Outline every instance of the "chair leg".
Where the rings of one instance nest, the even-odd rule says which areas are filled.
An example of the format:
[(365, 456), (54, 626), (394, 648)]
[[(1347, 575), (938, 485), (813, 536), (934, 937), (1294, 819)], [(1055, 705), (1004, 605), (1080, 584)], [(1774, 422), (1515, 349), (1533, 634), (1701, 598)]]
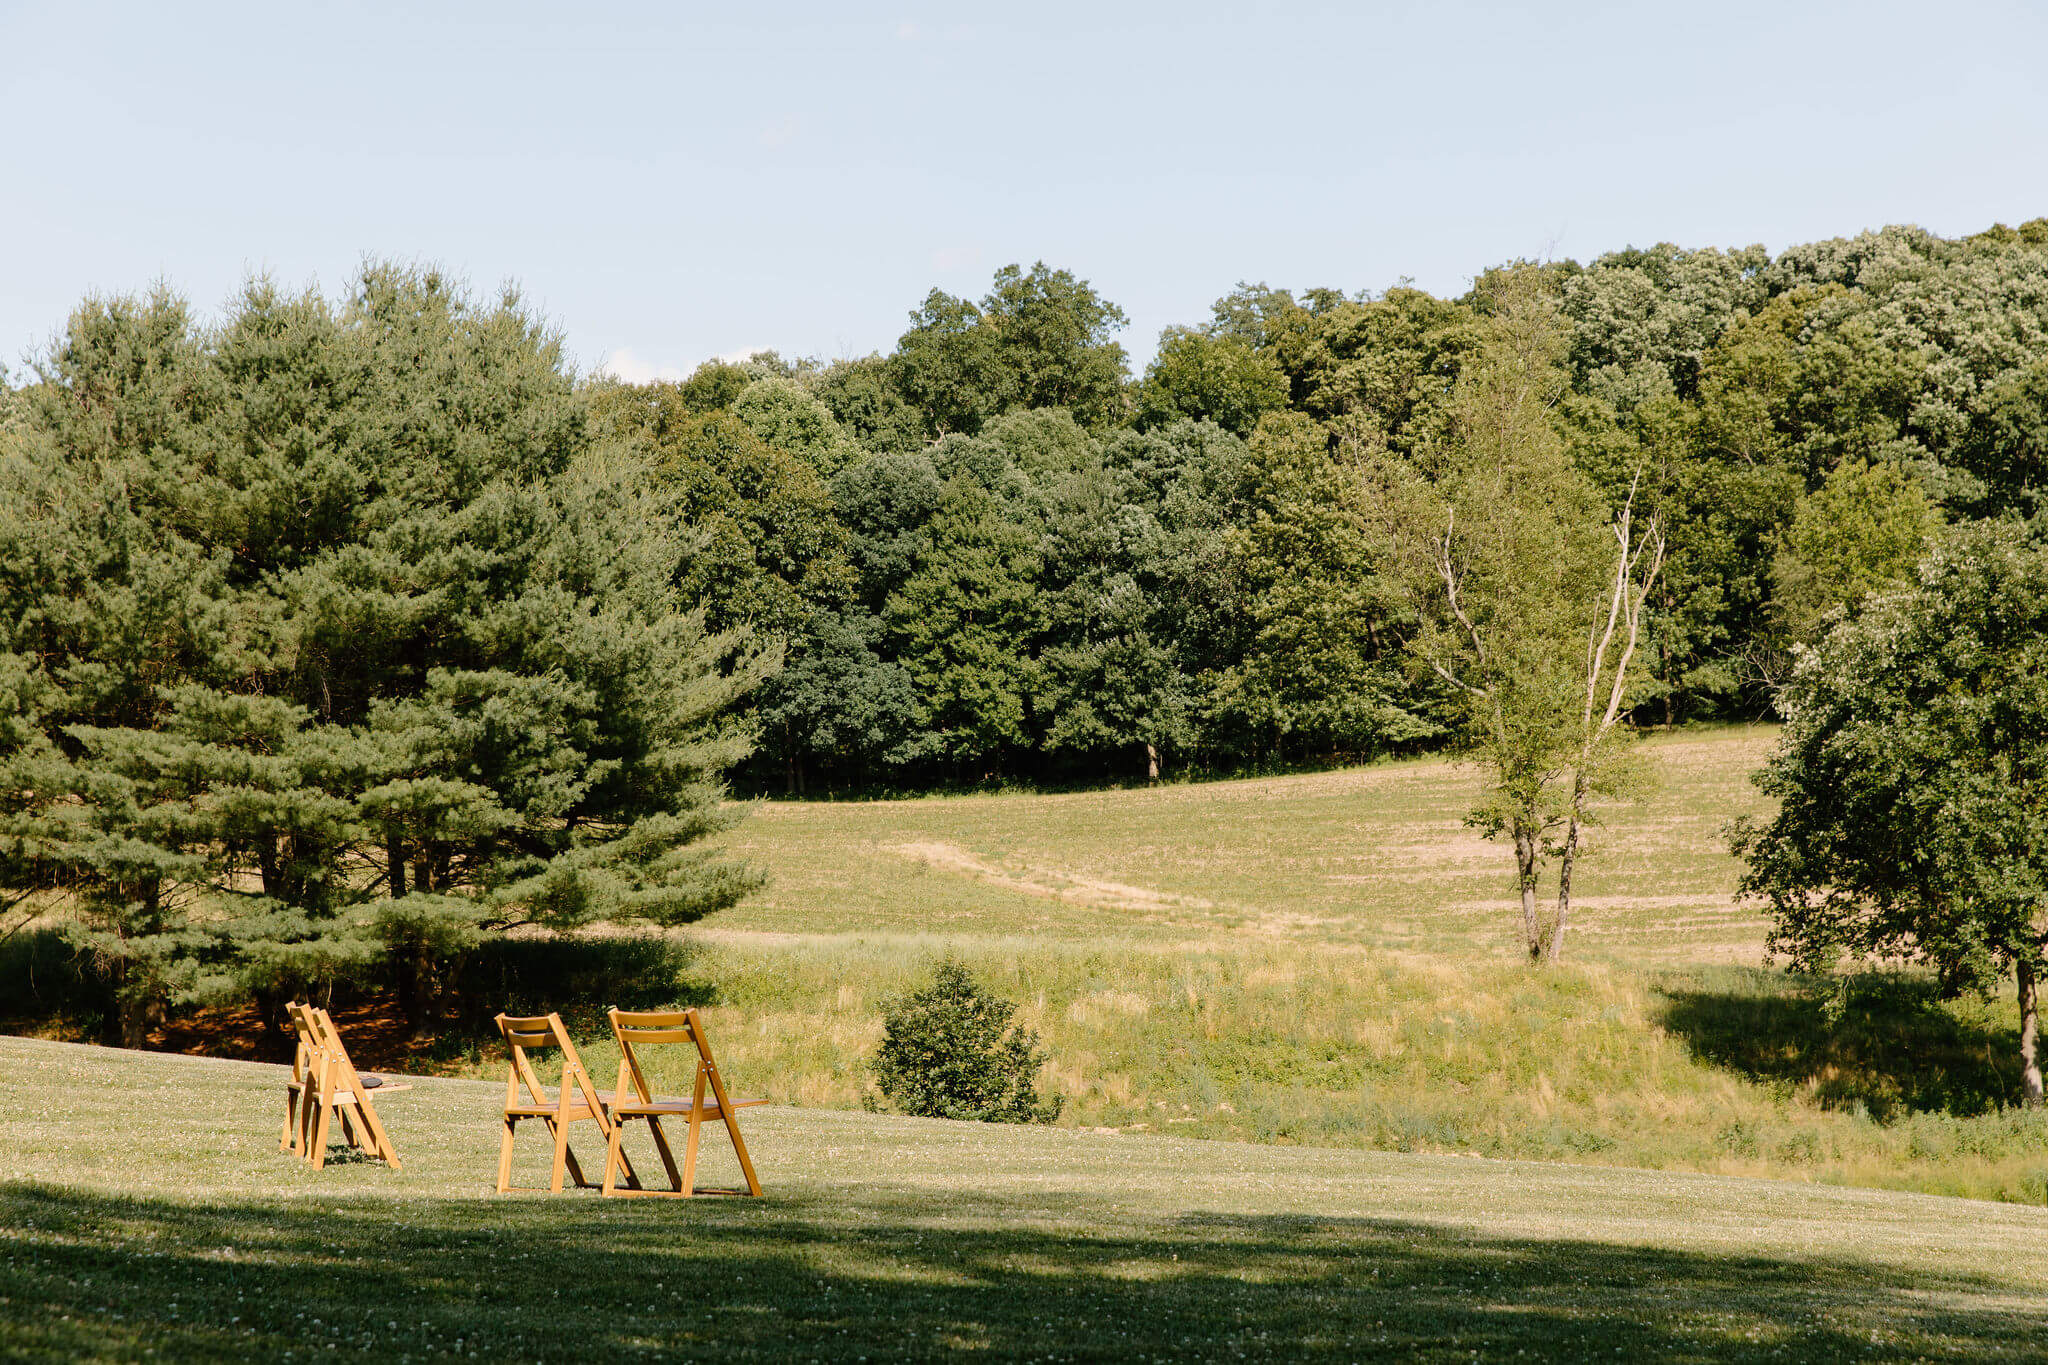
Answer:
[(295, 1150), (294, 1133), (300, 1096), (299, 1090), (288, 1088), (286, 1095), (286, 1116), (280, 1138), (280, 1152)]
[(659, 1124), (659, 1116), (649, 1115), (648, 1120), (654, 1141), (673, 1188), (680, 1192), (684, 1187), (682, 1176), (677, 1167), (673, 1153)]
[(369, 1140), (369, 1149), (373, 1155), (381, 1157), (392, 1171), (402, 1169), (396, 1150), (381, 1122), (380, 1118), (367, 1096), (360, 1103), (358, 1116)]
[[(564, 1157), (570, 1177), (578, 1188), (595, 1188), (594, 1184), (587, 1178), (573, 1149), (564, 1142)], [(622, 1151), (620, 1160), (625, 1161), (625, 1155)]]
[(748, 1152), (740, 1133), (735, 1114), (730, 1111), (723, 1111), (724, 1122), (751, 1195), (757, 1197), (761, 1195), (762, 1191)]
[(504, 1130), (501, 1143), (496, 1189), (498, 1193), (508, 1192), (516, 1119), (508, 1115), (504, 1121)]
[(323, 1169), (329, 1137), (330, 1118), (333, 1107), (332, 1103), (321, 1103), (316, 1128), (308, 1158), (315, 1170)]
[(555, 1137), (551, 1187), (551, 1193), (562, 1193), (564, 1186), (564, 1175), (569, 1153), (568, 1144), (568, 1122), (557, 1119), (551, 1121)]
[(607, 1146), (607, 1155), (602, 1184), (602, 1192), (605, 1197), (613, 1196), (616, 1188), (615, 1177), (621, 1150), (624, 1120), (614, 1122)]
[(695, 1192), (695, 1173), (701, 1130), (701, 1106), (692, 1109), (688, 1123), (685, 1153), (680, 1184), (681, 1192), (684, 1197), (692, 1197)]
[(622, 1144), (622, 1136), (623, 1120), (614, 1119), (609, 1122), (607, 1133), (619, 1132), (621, 1141), (618, 1151), (618, 1159), (621, 1175), (627, 1188), (637, 1190), (643, 1188), (635, 1166)]

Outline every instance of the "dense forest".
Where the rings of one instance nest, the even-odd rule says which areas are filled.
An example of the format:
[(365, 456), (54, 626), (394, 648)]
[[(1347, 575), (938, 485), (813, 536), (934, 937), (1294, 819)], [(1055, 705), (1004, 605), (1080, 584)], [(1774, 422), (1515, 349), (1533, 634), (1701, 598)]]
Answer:
[[(595, 428), (644, 449), (705, 541), (684, 588), (719, 629), (745, 624), (786, 641), (786, 665), (755, 698), (761, 746), (742, 780), (755, 788), (816, 794), (997, 780), (1114, 781), (1363, 758), (1430, 745), (1452, 729), (1441, 684), (1403, 646), (1414, 622), (1385, 577), (1390, 548), (1370, 506), (1368, 469), (1389, 458), (1420, 466), (1455, 439), (1454, 394), (1488, 321), (1485, 288), (1448, 300), (1404, 285), (1373, 293), (1239, 284), (1199, 324), (1169, 328), (1139, 377), (1118, 340), (1124, 314), (1070, 271), (1005, 267), (978, 302), (932, 291), (890, 353), (823, 364), (759, 353), (743, 364), (709, 362), (684, 383), (586, 383)], [(1629, 497), (1669, 535), (1669, 559), (1648, 604), (1634, 718), (1654, 724), (1769, 714), (1773, 688), (1830, 612), (1905, 574), (1942, 521), (2030, 515), (2048, 473), (2048, 218), (1952, 241), (1905, 226), (1783, 250), (1657, 247), (1542, 265), (1558, 330), (1551, 418), (1578, 468), (1616, 507)]]

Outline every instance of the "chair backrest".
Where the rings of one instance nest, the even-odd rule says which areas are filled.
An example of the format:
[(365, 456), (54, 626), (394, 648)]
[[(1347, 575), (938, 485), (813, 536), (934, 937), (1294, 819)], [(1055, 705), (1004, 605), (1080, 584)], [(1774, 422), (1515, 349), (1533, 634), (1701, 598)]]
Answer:
[(694, 1044), (698, 1054), (698, 1075), (701, 1080), (709, 1080), (721, 1103), (724, 1099), (722, 1082), (718, 1077), (716, 1063), (704, 1034), (697, 1010), (628, 1012), (613, 1008), (608, 1013), (621, 1051), (622, 1069), (643, 1102), (651, 1102), (653, 1093), (637, 1050), (640, 1046), (685, 1043)]
[[(495, 1017), (510, 1053), (505, 1104), (508, 1110), (520, 1104), (519, 1091), (523, 1084), (535, 1106), (553, 1105), (559, 1112), (568, 1109), (573, 1082), (590, 1108), (602, 1114), (602, 1104), (559, 1015), (552, 1012), (543, 1016), (520, 1017), (501, 1014)], [(559, 1048), (563, 1056), (562, 1078), (556, 1097), (551, 1101), (527, 1053), (533, 1049)]]
[(315, 1060), (318, 1044), (310, 1014), (311, 1006), (290, 1001), (285, 1007), (288, 1018), (293, 1026), (296, 1040), (292, 1069), (292, 1082), (303, 1083), (315, 1078)]
[(303, 1021), (303, 1045), (308, 1049), (311, 1078), (327, 1092), (345, 1091), (361, 1102), (364, 1092), (361, 1079), (348, 1054), (330, 1014), (323, 1008), (310, 1005), (296, 1007)]

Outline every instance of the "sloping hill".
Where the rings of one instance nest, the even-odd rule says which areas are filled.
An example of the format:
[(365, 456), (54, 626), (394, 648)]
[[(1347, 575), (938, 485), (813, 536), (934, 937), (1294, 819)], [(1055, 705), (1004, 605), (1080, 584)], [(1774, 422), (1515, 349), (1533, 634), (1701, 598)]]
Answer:
[[(0, 1355), (12, 1359), (362, 1359), (606, 1360), (647, 1356), (889, 1360), (974, 1349), (999, 1358), (1080, 1359), (1592, 1359), (2038, 1359), (2048, 1354), (2048, 1210), (1871, 1191), (1445, 1156), (1284, 1149), (786, 1109), (750, 1110), (749, 1138), (769, 1194), (762, 1201), (603, 1201), (593, 1194), (494, 1197), (498, 1084), (433, 1078), (382, 1106), (406, 1168), (347, 1162), (315, 1174), (276, 1150), (282, 1068), (0, 1038)], [(525, 1176), (545, 1160), (534, 1137)]]
[[(1476, 770), (1435, 759), (1288, 777), (1055, 795), (1000, 794), (874, 802), (759, 802), (729, 843), (773, 873), (767, 891), (716, 921), (717, 932), (917, 932), (1173, 942), (1193, 939), (1287, 940), (1493, 956), (1515, 952), (1507, 850), (1464, 827), (1480, 783)], [(1758, 960), (1763, 922), (1730, 901), (1736, 871), (1721, 830), (1731, 818), (1762, 806), (1748, 779), (1776, 737), (1772, 727), (1744, 727), (1652, 738), (1646, 745), (1655, 782), (1643, 802), (1608, 809), (1580, 878), (1574, 951), (1633, 961)]]
[(1760, 726), (1682, 733), (1646, 742), (1653, 782), (1641, 803), (1609, 809), (1581, 875), (1566, 968), (1533, 971), (1522, 962), (1506, 852), (1463, 826), (1480, 778), (1439, 759), (1301, 776), (1126, 791), (757, 805), (732, 844), (772, 874), (764, 894), (692, 933), (702, 954), (688, 976), (717, 1019), (734, 1064), (787, 1102), (848, 1107), (859, 1104), (883, 998), (916, 982), (939, 955), (958, 956), (1012, 997), (1052, 1049), (1048, 1082), (1066, 1097), (1071, 1124), (1259, 1141), (1531, 1157), (1878, 1185), (2048, 1201), (2048, 1124), (1999, 1107), (2016, 1092), (2015, 1019), (2007, 1001), (1940, 1003), (1911, 975), (1863, 982), (1837, 1019), (1810, 989), (1762, 966), (1765, 922), (1732, 899), (1738, 870), (1722, 833), (1732, 817), (1762, 808), (1749, 779), (1776, 736)]

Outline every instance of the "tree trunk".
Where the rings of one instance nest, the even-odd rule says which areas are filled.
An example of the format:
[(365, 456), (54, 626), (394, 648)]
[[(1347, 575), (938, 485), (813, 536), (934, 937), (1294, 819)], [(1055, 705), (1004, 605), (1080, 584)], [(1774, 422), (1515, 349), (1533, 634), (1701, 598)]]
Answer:
[(258, 1043), (259, 1053), (268, 1058), (280, 1061), (289, 1057), (291, 1034), (286, 1030), (284, 1010), (285, 992), (263, 989), (253, 993), (262, 1028)]
[(283, 893), (279, 853), (275, 837), (266, 833), (257, 837), (256, 850), (263, 894), (268, 897), (281, 898)]
[[(150, 1031), (163, 1023), (166, 1017), (166, 1005), (160, 983), (153, 979), (136, 982), (132, 960), (123, 960), (118, 967), (117, 1017), (121, 1047), (142, 1048)], [(155, 934), (163, 931), (162, 886), (160, 878), (152, 876), (143, 878), (137, 889), (141, 912), (135, 924), (142, 934)]]
[[(1674, 700), (1676, 688), (1671, 676), (1671, 660), (1668, 640), (1660, 638), (1658, 643), (1660, 659), (1658, 678), (1665, 684), (1666, 690), (1663, 697), (1663, 727), (1666, 732), (1673, 730), (1675, 723), (1675, 713)], [(1665, 606), (1667, 611), (1672, 608), (1667, 595)]]
[(1561, 849), (1559, 860), (1559, 891), (1557, 916), (1545, 949), (1545, 959), (1553, 964), (1561, 959), (1562, 945), (1569, 921), (1572, 878), (1583, 826), (1583, 815), (1588, 785), (1582, 771), (1574, 777), (1574, 786), (1567, 827), (1567, 835)]
[(279, 1040), (287, 1036), (283, 1006), (285, 1002), (285, 993), (271, 989), (259, 989), (252, 992), (265, 1036)]
[(1540, 960), (1543, 953), (1543, 940), (1537, 919), (1536, 904), (1538, 841), (1535, 832), (1517, 828), (1515, 835), (1515, 850), (1517, 862), (1517, 872), (1528, 952), (1532, 961)]
[(399, 1006), (406, 1023), (406, 1036), (416, 1036), (435, 1019), (438, 994), (434, 977), (435, 964), (425, 941), (416, 941), (400, 949), (395, 955), (396, 981)]
[(124, 993), (121, 1000), (120, 1017), (120, 1046), (137, 1050), (145, 1045), (151, 1031), (164, 1023), (167, 1011), (161, 995), (153, 989), (145, 992)]
[(125, 1046), (125, 987), (128, 973), (126, 960), (116, 959), (106, 963), (99, 1036), (100, 1044), (109, 1047)]
[(1147, 742), (1145, 746), (1147, 761), (1147, 781), (1155, 783), (1160, 780), (1161, 768), (1159, 751), (1154, 743)]
[(400, 949), (394, 960), (398, 1004), (406, 1025), (406, 1036), (415, 1036), (424, 1020), (423, 989), (417, 954), (409, 949)]
[(406, 876), (406, 851), (403, 841), (394, 834), (387, 837), (388, 876), (392, 900), (399, 899), (407, 895)]
[(2043, 1104), (2043, 1079), (2038, 1052), (2038, 985), (2032, 964), (2023, 960), (2017, 964), (2018, 998), (2021, 1019), (2020, 1036), (2020, 1051), (2022, 1066), (2021, 1088), (2023, 1106), (2037, 1108)]

